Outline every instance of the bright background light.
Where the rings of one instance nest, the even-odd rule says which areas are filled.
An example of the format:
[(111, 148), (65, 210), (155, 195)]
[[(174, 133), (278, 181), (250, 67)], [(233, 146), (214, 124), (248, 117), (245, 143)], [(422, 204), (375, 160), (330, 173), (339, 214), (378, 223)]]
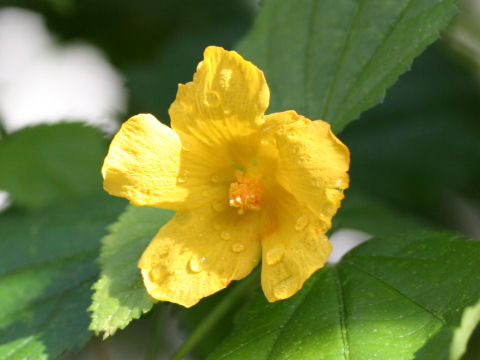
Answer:
[(109, 64), (101, 52), (94, 46), (84, 43), (72, 43), (65, 45), (58, 44), (53, 36), (47, 30), (42, 17), (32, 12), (15, 8), (8, 8), (0, 11), (0, 116), (8, 133), (29, 125), (43, 122), (80, 121), (97, 126), (110, 133), (116, 130), (118, 126), (114, 119), (116, 114), (123, 112), (126, 107), (126, 93), (121, 75)]

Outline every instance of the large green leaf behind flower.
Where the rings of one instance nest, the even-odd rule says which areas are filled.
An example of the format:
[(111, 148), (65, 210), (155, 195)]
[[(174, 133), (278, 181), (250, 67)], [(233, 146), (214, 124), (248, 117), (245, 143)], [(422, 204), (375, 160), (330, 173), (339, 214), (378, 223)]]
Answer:
[(101, 133), (97, 129), (78, 123), (59, 123), (51, 125), (39, 125), (22, 129), (0, 140), (0, 190), (8, 191), (14, 204), (31, 208), (35, 208), (59, 199), (67, 199), (73, 196), (90, 194), (101, 189), (101, 181), (100, 168), (107, 149), (107, 144)]
[(314, 119), (323, 119), (331, 123), (334, 131), (338, 133), (345, 125), (358, 117), (360, 113), (381, 101), (387, 88), (397, 81), (398, 76), (409, 68), (414, 58), (438, 37), (440, 31), (448, 22), (456, 11), (453, 0), (277, 0), (265, 0), (251, 32), (236, 46), (243, 56), (252, 61), (264, 71), (272, 93), (270, 112), (292, 109)]
[[(219, 349), (213, 353), (210, 359), (313, 359), (356, 359), (360, 360), (381, 359), (411, 359), (427, 342), (437, 354), (450, 347), (449, 340), (460, 323), (463, 310), (477, 303), (480, 297), (480, 243), (467, 240), (448, 233), (417, 232), (402, 236), (374, 239), (358, 247), (345, 256), (339, 264), (325, 268), (313, 276), (299, 293), (290, 299), (269, 304), (260, 293), (244, 308), (237, 318), (236, 330)], [(446, 334), (442, 342), (428, 343), (440, 332)]]
[(101, 237), (105, 234), (107, 225), (114, 221), (125, 205), (124, 201), (101, 194), (81, 199), (77, 198), (60, 204), (54, 204), (25, 215), (13, 210), (1, 215), (0, 222), (0, 359), (18, 360), (29, 359), (37, 360), (53, 359), (66, 349), (80, 349), (93, 333), (88, 331), (89, 317), (87, 311), (91, 296), (91, 287), (98, 275), (97, 259)]

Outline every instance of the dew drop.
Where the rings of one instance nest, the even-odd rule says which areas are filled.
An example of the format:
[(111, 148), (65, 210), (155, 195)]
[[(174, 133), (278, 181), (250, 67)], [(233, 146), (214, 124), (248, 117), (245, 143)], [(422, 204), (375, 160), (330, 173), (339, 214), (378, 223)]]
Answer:
[(297, 220), (295, 224), (295, 230), (300, 231), (301, 231), (304, 229), (305, 229), (309, 222), (308, 218), (305, 216), (300, 216)]
[(218, 183), (219, 181), (219, 176), (217, 175), (212, 175), (211, 180), (212, 183)]
[(189, 261), (189, 266), (190, 270), (194, 273), (196, 273), (200, 272), (201, 268), (201, 266), (197, 258), (196, 257), (192, 257)]
[(214, 224), (214, 226), (213, 226), (215, 230), (220, 230), (222, 228), (220, 224), (216, 223), (218, 224)]
[(188, 175), (188, 171), (186, 170), (185, 170), (180, 174), (181, 175), (177, 177), (177, 182), (181, 184), (187, 182)]
[(183, 143), (182, 146), (183, 150), (188, 152), (189, 151), (190, 151), (192, 147), (191, 143), (187, 142)]
[(224, 240), (229, 240), (231, 238), (231, 234), (227, 231), (223, 231), (220, 233), (220, 237)]
[(208, 106), (212, 107), (217, 106), (220, 102), (220, 98), (218, 94), (214, 91), (208, 91), (205, 96), (205, 104)]
[(220, 212), (224, 211), (226, 208), (226, 204), (222, 201), (216, 201), (212, 203), (212, 207), (215, 211)]
[(245, 245), (243, 243), (237, 242), (232, 245), (232, 251), (236, 253), (239, 253), (244, 251), (245, 249)]
[(227, 116), (231, 114), (232, 113), (231, 109), (227, 108), (226, 107), (223, 111), (226, 116), (227, 114)]
[(283, 257), (284, 253), (284, 249), (280, 247), (278, 247), (276, 248), (270, 249), (266, 254), (266, 263), (269, 265), (274, 265), (280, 262)]
[(297, 282), (295, 278), (294, 277), (290, 277), (285, 280), (284, 280), (275, 286), (274, 290), (274, 294), (277, 298), (278, 299), (284, 299), (289, 297), (294, 294), (297, 289)]
[(220, 75), (219, 84), (224, 90), (227, 90), (228, 89), (230, 85), (230, 81), (232, 76), (232, 70), (228, 69), (224, 69), (220, 71)]
[(157, 282), (161, 280), (162, 279), (164, 275), (163, 271), (159, 268), (154, 268), (150, 273), (150, 277), (152, 280)]

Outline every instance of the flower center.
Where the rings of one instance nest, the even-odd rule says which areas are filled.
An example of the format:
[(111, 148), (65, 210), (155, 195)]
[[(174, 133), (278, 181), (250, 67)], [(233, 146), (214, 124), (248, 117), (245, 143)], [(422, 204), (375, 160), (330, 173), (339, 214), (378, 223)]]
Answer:
[(243, 172), (239, 170), (235, 170), (235, 176), (238, 181), (230, 184), (229, 195), (229, 206), (238, 208), (238, 214), (243, 214), (247, 210), (260, 210), (261, 191), (260, 180), (261, 176), (257, 176), (252, 178), (245, 178)]

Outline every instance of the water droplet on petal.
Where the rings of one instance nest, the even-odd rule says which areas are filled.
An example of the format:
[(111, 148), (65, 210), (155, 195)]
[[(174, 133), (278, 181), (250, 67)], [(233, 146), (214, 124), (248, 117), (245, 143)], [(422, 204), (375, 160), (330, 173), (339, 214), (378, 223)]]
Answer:
[(229, 240), (231, 238), (231, 234), (227, 231), (223, 231), (220, 233), (220, 237), (224, 240)]
[(245, 245), (243, 243), (237, 242), (232, 245), (232, 251), (236, 253), (239, 253), (244, 251), (245, 249)]
[(220, 224), (216, 223), (218, 224), (214, 224), (214, 229), (216, 230), (220, 230), (222, 228)]
[(305, 216), (300, 216), (297, 220), (295, 224), (295, 230), (300, 231), (304, 229), (305, 229), (309, 222), (308, 218)]
[(177, 177), (177, 182), (181, 184), (186, 182), (188, 177), (188, 172), (189, 171), (185, 170)]
[(208, 91), (205, 96), (205, 104), (208, 106), (212, 107), (217, 106), (220, 102), (220, 98), (218, 94), (214, 91)]
[(277, 298), (278, 299), (284, 299), (289, 297), (293, 295), (297, 290), (297, 282), (295, 278), (294, 277), (290, 277), (285, 280), (284, 280), (275, 286), (274, 290), (274, 294)]
[(220, 75), (219, 84), (224, 90), (227, 90), (228, 89), (230, 85), (230, 81), (232, 76), (232, 70), (228, 69), (224, 69), (220, 71)]
[(150, 273), (150, 278), (154, 281), (158, 282), (159, 281), (163, 278), (164, 274), (164, 272), (160, 269), (162, 268), (154, 268)]
[(215, 211), (220, 212), (224, 211), (226, 209), (226, 205), (224, 201), (216, 201), (212, 203), (212, 207)]
[(183, 150), (188, 152), (189, 151), (190, 151), (192, 147), (191, 143), (187, 142), (183, 143), (182, 146)]
[(189, 261), (189, 267), (190, 269), (193, 273), (197, 273), (201, 271), (201, 266), (197, 258), (196, 257), (192, 257)]
[(227, 114), (227, 116), (231, 114), (232, 113), (231, 109), (227, 108), (226, 107), (223, 111), (226, 116)]
[(212, 183), (218, 183), (219, 181), (219, 176), (217, 175), (212, 175), (211, 180)]
[(270, 249), (266, 254), (266, 263), (269, 265), (274, 265), (280, 262), (283, 257), (284, 253), (284, 249), (280, 247), (275, 247), (277, 248)]

